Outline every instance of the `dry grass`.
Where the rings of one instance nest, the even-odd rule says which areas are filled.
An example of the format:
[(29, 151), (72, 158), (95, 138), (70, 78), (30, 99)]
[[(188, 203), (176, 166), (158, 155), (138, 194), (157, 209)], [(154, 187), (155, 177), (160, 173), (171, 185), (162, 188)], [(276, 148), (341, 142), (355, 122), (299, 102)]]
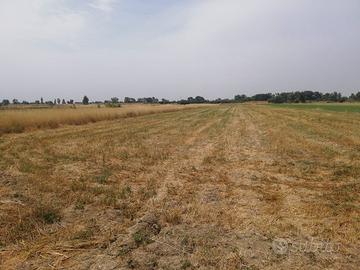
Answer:
[(0, 134), (5, 133), (19, 133), (29, 129), (50, 128), (56, 128), (62, 125), (79, 125), (96, 122), (104, 120), (112, 120), (121, 118), (137, 116), (162, 112), (168, 112), (187, 109), (197, 107), (198, 105), (190, 105), (185, 106), (181, 105), (124, 105), (120, 108), (113, 108), (90, 106), (80, 106), (74, 107), (68, 106), (49, 108), (33, 109), (29, 109), (25, 106), (17, 109), (5, 110), (0, 110)]
[[(227, 105), (195, 108), (191, 110), (178, 111), (100, 122), (89, 125), (61, 127), (55, 130), (43, 130), (19, 134), (4, 134), (0, 140), (0, 269), (268, 269), (357, 269), (359, 260), (360, 166), (360, 115), (339, 112), (303, 111), (260, 105)], [(339, 250), (327, 251), (300, 250), (283, 254), (277, 254), (271, 246), (275, 238), (288, 239), (292, 247), (304, 242), (327, 243), (330, 247), (339, 246)]]

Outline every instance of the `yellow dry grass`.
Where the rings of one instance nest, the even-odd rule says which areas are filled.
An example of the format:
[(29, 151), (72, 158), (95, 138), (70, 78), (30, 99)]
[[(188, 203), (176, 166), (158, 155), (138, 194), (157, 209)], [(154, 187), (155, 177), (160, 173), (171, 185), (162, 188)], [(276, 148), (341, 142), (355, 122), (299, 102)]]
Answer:
[[(359, 264), (360, 164), (360, 115), (355, 113), (297, 110), (260, 105), (224, 105), (155, 114), (78, 126), (67, 126), (56, 129), (3, 135), (0, 140), (0, 269), (315, 269), (357, 269)], [(280, 238), (287, 242), (285, 253), (272, 244)]]
[(163, 112), (168, 112), (187, 109), (199, 106), (200, 105), (189, 105), (185, 106), (181, 105), (124, 105), (119, 108), (111, 108), (91, 106), (78, 106), (76, 107), (69, 106), (55, 107), (53, 108), (29, 109), (25, 106), (16, 109), (6, 110), (0, 110), (0, 134), (4, 133), (21, 132), (25, 130), (43, 128), (56, 128), (62, 125), (79, 125), (106, 120), (112, 120), (126, 117), (130, 117), (156, 113)]

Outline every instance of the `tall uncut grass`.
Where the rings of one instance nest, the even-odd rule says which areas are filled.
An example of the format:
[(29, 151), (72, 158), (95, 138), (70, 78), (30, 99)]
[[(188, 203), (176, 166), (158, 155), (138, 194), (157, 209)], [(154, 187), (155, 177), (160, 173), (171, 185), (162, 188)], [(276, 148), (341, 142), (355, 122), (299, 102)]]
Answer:
[(37, 109), (32, 109), (0, 110), (0, 134), (9, 133), (19, 133), (26, 130), (46, 128), (56, 128), (62, 125), (80, 125), (105, 120), (112, 120), (121, 118), (139, 116), (149, 114), (164, 112), (168, 112), (187, 109), (195, 107), (199, 105), (126, 105), (119, 108), (108, 108), (102, 107), (100, 108), (88, 106), (89, 107), (83, 106), (76, 108), (66, 107)]

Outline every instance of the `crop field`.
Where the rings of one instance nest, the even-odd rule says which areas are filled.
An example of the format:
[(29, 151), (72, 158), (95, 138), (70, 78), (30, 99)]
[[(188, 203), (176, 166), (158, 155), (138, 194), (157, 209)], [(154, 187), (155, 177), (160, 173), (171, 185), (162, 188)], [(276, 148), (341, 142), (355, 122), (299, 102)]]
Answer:
[(348, 104), (340, 103), (310, 103), (306, 104), (273, 104), (270, 106), (281, 108), (303, 109), (332, 111), (343, 112), (351, 112), (349, 113), (356, 112), (360, 112), (360, 103), (352, 103)]
[(53, 108), (49, 107), (32, 107), (27, 105), (23, 106), (21, 105), (0, 110), (0, 134), (5, 133), (19, 133), (28, 130), (43, 128), (57, 128), (63, 125), (79, 125), (96, 122), (104, 120), (112, 120), (116, 119), (143, 115), (163, 112), (167, 112), (188, 109), (192, 107), (198, 107), (201, 105), (189, 105), (185, 106), (179, 105), (135, 105), (126, 105), (119, 108), (114, 108), (98, 107), (93, 105), (59, 106)]
[[(358, 269), (360, 262), (360, 113), (310, 109), (295, 110), (286, 106), (274, 106), (250, 104), (229, 104), (162, 110), (133, 117), (100, 118), (107, 121), (86, 121), (73, 124), (67, 120), (51, 128), (46, 124), (36, 124), (36, 120), (16, 133), (3, 132), (0, 138), (0, 269), (282, 269)], [(40, 119), (52, 119), (45, 110), (35, 110)], [(0, 120), (11, 130), (8, 118), (0, 110)]]

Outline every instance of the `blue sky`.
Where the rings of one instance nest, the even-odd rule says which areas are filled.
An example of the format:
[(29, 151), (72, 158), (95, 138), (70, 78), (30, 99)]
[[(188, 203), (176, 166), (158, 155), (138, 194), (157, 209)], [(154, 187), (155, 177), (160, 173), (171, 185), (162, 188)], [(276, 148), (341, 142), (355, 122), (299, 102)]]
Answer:
[(360, 61), (360, 1), (354, 0), (186, 0), (78, 0), (0, 0), (0, 98), (37, 99), (42, 96), (49, 99), (54, 97), (79, 99), (86, 93), (93, 101), (116, 96), (122, 98), (126, 96), (153, 96), (169, 98), (185, 98), (189, 96), (202, 95), (209, 98), (230, 97), (237, 93), (251, 94), (270, 91), (313, 90), (326, 91), (341, 91), (345, 94), (360, 90), (360, 77), (358, 73)]

